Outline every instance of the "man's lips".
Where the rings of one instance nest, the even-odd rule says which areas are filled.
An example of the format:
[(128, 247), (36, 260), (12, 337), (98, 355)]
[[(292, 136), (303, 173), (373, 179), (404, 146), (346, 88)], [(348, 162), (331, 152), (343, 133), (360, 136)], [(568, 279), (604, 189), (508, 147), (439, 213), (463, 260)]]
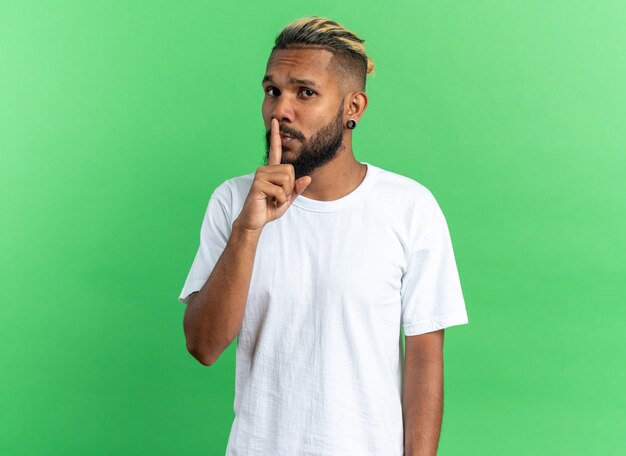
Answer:
[(281, 144), (284, 146), (289, 144), (294, 138), (289, 135), (283, 134), (280, 135), (281, 139)]

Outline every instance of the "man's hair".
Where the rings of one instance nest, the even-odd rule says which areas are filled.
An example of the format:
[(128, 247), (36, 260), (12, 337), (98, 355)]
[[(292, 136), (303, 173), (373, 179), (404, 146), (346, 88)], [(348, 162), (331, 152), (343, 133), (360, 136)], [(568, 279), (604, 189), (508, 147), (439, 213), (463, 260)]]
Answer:
[(339, 75), (345, 89), (349, 87), (361, 91), (365, 91), (366, 83), (366, 75), (374, 73), (374, 63), (365, 53), (364, 41), (355, 34), (336, 22), (328, 19), (316, 16), (312, 16), (293, 21), (284, 28), (277, 37), (270, 55), (276, 50), (285, 49), (324, 49), (334, 53), (329, 67)]

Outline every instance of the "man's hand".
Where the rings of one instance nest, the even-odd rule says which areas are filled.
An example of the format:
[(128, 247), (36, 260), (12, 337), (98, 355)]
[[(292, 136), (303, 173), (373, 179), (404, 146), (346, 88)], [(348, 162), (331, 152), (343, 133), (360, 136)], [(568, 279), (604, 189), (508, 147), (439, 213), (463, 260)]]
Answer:
[(282, 216), (295, 200), (311, 182), (312, 178), (308, 175), (295, 180), (294, 166), (290, 164), (281, 164), (282, 148), (279, 130), (279, 120), (271, 118), (271, 138), (268, 165), (259, 167), (255, 173), (255, 177), (241, 212), (235, 222), (243, 228), (252, 231), (261, 231), (265, 224)]

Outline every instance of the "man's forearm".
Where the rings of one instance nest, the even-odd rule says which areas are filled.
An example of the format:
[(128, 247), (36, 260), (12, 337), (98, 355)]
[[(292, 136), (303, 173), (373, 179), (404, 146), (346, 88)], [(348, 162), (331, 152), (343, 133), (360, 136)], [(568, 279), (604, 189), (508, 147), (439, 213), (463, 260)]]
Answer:
[(403, 407), (405, 456), (436, 456), (442, 423), (443, 407), (443, 361), (439, 360), (426, 363), (413, 363), (408, 359), (405, 365), (403, 395)]

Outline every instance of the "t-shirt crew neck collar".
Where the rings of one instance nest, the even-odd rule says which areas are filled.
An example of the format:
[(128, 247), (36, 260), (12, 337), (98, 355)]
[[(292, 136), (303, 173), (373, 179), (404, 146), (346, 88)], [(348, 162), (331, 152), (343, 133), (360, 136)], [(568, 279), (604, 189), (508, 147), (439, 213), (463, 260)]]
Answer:
[(348, 194), (336, 200), (326, 201), (316, 200), (300, 195), (295, 199), (292, 205), (307, 210), (317, 212), (332, 212), (337, 211), (354, 204), (364, 198), (375, 183), (378, 173), (378, 168), (366, 162), (360, 162), (368, 167), (365, 177), (358, 187)]

